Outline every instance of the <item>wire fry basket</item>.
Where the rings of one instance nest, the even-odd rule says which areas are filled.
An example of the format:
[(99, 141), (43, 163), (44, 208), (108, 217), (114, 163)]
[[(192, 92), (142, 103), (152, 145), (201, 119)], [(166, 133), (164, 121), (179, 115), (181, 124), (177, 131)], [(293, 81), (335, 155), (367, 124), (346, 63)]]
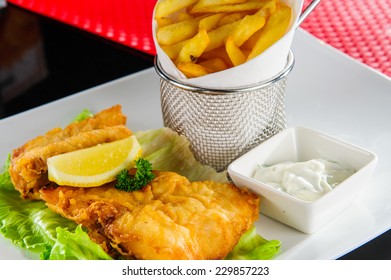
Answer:
[(155, 60), (155, 68), (160, 77), (160, 86), (161, 106), (164, 125), (189, 139), (191, 149), (196, 159), (200, 162), (211, 166), (218, 171), (224, 171), (231, 162), (260, 143), (286, 128), (285, 97), (287, 77), (294, 65), (294, 56), (290, 50), (285, 68), (276, 76), (260, 83), (241, 88), (209, 89), (186, 85), (168, 75), (161, 66), (157, 56)]

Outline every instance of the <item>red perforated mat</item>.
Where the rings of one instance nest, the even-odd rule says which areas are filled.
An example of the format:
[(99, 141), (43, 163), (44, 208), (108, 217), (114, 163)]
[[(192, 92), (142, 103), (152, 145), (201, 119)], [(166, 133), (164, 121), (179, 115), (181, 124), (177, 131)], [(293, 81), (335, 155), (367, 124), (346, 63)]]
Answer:
[[(391, 0), (323, 0), (303, 23), (301, 27), (320, 39), (340, 50), (391, 77)], [(151, 31), (152, 11), (157, 0), (33, 0), (8, 0), (8, 2), (49, 17), (77, 27), (150, 54), (155, 54)], [(304, 0), (305, 7), (311, 0)]]
[[(323, 0), (302, 24), (301, 27), (327, 43), (391, 77), (391, 0)], [(305, 0), (305, 3), (309, 3), (309, 0)]]

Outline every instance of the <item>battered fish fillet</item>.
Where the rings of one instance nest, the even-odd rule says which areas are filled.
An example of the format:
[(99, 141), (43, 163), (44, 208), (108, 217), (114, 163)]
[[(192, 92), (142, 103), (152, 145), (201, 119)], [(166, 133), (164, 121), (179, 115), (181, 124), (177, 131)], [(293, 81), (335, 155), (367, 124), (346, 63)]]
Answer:
[(56, 128), (51, 130), (44, 135), (35, 138), (29, 141), (22, 146), (12, 151), (9, 172), (13, 183), (16, 189), (21, 193), (21, 197), (27, 199), (39, 199), (39, 189), (49, 183), (47, 176), (47, 159), (52, 156), (72, 151), (122, 139), (130, 136), (133, 133), (125, 126), (126, 122), (126, 116), (122, 114), (120, 105), (116, 105), (97, 114), (93, 117), (80, 122), (75, 122), (64, 128)]
[(231, 184), (208, 181), (198, 182), (190, 182), (184, 177), (172, 172), (159, 172), (154, 180), (140, 191), (126, 192), (118, 190), (113, 187), (116, 182), (95, 188), (51, 187), (40, 189), (41, 196), (49, 208), (67, 218), (87, 228), (91, 239), (98, 244), (113, 257), (121, 256), (130, 259), (223, 259), (233, 248), (237, 243), (241, 235), (252, 226), (253, 222), (258, 219), (259, 201), (258, 196), (243, 189), (238, 188)]

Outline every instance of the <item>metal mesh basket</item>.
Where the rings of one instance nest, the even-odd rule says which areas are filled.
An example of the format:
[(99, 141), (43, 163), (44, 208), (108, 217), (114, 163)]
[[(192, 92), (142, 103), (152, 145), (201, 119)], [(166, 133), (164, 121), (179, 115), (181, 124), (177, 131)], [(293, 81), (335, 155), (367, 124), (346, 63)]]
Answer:
[(294, 59), (292, 52), (290, 52), (287, 61), (286, 67), (275, 77), (257, 84), (242, 88), (218, 89), (206, 89), (186, 85), (168, 76), (162, 68), (157, 57), (155, 61), (155, 69), (161, 78), (160, 83), (161, 103), (164, 125), (183, 135), (189, 140), (191, 149), (196, 159), (204, 164), (210, 165), (218, 171), (223, 171), (235, 159), (260, 143), (286, 128), (285, 101), (285, 93), (287, 76), (293, 67)]

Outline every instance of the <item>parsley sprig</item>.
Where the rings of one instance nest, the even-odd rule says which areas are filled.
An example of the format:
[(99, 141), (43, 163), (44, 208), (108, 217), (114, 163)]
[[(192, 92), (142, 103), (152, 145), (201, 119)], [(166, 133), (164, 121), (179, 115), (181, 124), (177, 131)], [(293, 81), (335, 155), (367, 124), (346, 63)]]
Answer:
[(141, 189), (149, 183), (155, 176), (152, 172), (152, 165), (149, 161), (142, 158), (140, 158), (135, 161), (136, 168), (137, 168), (136, 172), (133, 176), (129, 174), (127, 169), (122, 170), (116, 177), (117, 181), (115, 188), (125, 191), (136, 191)]

